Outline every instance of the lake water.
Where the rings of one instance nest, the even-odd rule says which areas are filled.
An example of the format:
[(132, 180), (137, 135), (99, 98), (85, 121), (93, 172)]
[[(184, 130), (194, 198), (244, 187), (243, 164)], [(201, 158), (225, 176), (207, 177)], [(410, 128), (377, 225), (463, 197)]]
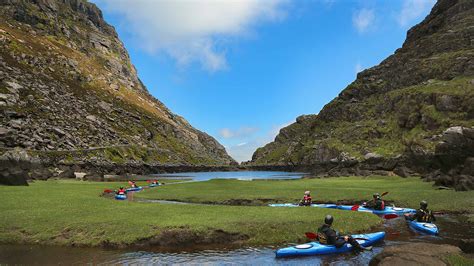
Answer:
[(191, 179), (194, 181), (206, 181), (212, 179), (234, 179), (243, 180), (266, 179), (299, 179), (306, 175), (306, 173), (291, 172), (271, 171), (230, 171), (228, 172), (190, 172), (171, 174), (161, 174), (153, 175), (158, 178), (183, 179)]

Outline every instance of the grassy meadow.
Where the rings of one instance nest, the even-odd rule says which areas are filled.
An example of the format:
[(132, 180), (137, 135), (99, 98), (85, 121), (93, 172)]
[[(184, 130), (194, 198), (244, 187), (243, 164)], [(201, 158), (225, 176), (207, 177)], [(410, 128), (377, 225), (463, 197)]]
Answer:
[[(304, 232), (316, 230), (327, 213), (335, 216), (335, 228), (343, 232), (361, 232), (381, 223), (381, 219), (372, 214), (313, 208), (276, 208), (252, 206), (230, 206), (180, 205), (125, 201), (119, 201), (99, 196), (105, 188), (116, 188), (126, 183), (113, 183), (70, 181), (49, 181), (32, 182), (29, 187), (20, 187), (0, 186), (0, 194), (2, 198), (0, 222), (0, 243), (32, 243), (58, 245), (97, 246), (107, 244), (127, 246), (150, 237), (159, 235), (166, 229), (184, 229), (197, 234), (205, 234), (217, 230), (245, 235), (247, 239), (241, 244), (250, 245), (268, 245), (292, 242), (305, 241)], [(154, 195), (153, 191), (162, 192), (189, 186), (189, 184), (171, 184), (137, 193), (135, 197), (141, 194)]]
[(247, 181), (216, 179), (204, 182), (195, 182), (172, 185), (162, 187), (158, 190), (151, 190), (138, 194), (137, 197), (151, 199), (174, 200), (201, 203), (224, 203), (230, 200), (249, 200), (257, 204), (293, 202), (298, 202), (303, 196), (304, 191), (310, 190), (314, 201), (319, 202), (331, 202), (335, 203), (339, 200), (345, 200), (358, 202), (371, 199), (373, 192), (390, 192), (383, 198), (389, 201), (393, 201), (397, 206), (405, 207), (418, 208), (420, 200), (427, 200), (430, 208), (436, 211), (461, 212), (474, 213), (474, 191), (458, 192), (451, 190), (439, 190), (430, 183), (422, 181), (418, 178), (403, 178), (395, 176), (371, 176), (367, 177), (349, 177), (314, 179), (284, 180), (263, 180)]

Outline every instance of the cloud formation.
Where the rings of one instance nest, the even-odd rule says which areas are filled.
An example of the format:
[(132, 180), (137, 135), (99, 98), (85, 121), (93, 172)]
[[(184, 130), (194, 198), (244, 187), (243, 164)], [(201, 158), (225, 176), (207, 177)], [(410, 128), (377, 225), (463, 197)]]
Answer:
[(363, 8), (353, 13), (353, 19), (352, 19), (354, 27), (356, 28), (359, 33), (363, 33), (366, 32), (373, 23), (375, 20), (375, 13), (373, 9), (371, 9)]
[[(233, 157), (236, 161), (241, 162), (250, 160), (253, 154), (257, 148), (261, 147), (274, 140), (279, 133), (280, 129), (289, 125), (295, 121), (273, 126), (269, 131), (265, 132), (263, 136), (255, 138), (251, 140), (239, 143), (235, 145), (227, 146), (226, 147), (227, 152)], [(240, 130), (227, 132), (225, 129), (226, 134), (231, 132), (234, 133), (238, 132)], [(236, 134), (230, 134), (226, 136), (236, 136)], [(222, 136), (223, 131), (221, 129), (220, 135)], [(244, 138), (244, 137), (244, 134), (239, 136), (240, 137)], [(247, 134), (245, 137), (249, 137)]]
[(228, 128), (224, 128), (219, 131), (219, 136), (226, 139), (235, 138), (244, 138), (249, 136), (258, 131), (259, 129), (255, 127), (241, 127), (241, 128), (234, 130)]
[(434, 0), (404, 0), (403, 3), (401, 11), (398, 17), (398, 23), (402, 26), (406, 26), (410, 24), (413, 20), (417, 19), (421, 15), (427, 13), (429, 9), (431, 9), (436, 1)]
[(128, 32), (144, 50), (150, 53), (164, 53), (172, 57), (179, 66), (186, 66), (193, 63), (198, 63), (205, 69), (212, 72), (225, 69), (227, 65), (225, 45), (234, 37), (247, 35), (252, 33), (256, 25), (265, 22), (272, 22), (281, 20), (286, 17), (285, 7), (286, 0), (261, 1), (257, 0), (242, 0), (236, 1), (214, 0), (161, 0), (157, 1), (151, 0), (92, 0), (97, 4), (108, 11), (122, 16)]

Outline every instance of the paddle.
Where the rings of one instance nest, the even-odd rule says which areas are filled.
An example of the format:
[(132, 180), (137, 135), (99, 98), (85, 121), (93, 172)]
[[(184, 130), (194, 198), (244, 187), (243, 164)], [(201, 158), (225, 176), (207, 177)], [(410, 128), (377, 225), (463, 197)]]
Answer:
[[(312, 239), (317, 239), (318, 237), (319, 236), (315, 233), (311, 232), (306, 232), (305, 234), (307, 238)], [(355, 238), (353, 239), (360, 240), (366, 240), (366, 241), (369, 239), (363, 238)]]
[[(355, 205), (351, 207), (352, 212), (353, 211), (357, 211), (358, 210), (360, 206), (359, 205)], [(389, 193), (388, 191), (383, 193), (382, 192), (381, 197), (382, 197), (388, 194)]]

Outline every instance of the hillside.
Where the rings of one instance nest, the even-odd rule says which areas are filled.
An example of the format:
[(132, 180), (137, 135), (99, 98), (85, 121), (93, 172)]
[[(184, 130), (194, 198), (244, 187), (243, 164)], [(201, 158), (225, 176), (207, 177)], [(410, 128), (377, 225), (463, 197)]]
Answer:
[(162, 165), (167, 164), (190, 165), (226, 165), (236, 163), (226, 152), (223, 146), (210, 136), (194, 128), (183, 118), (174, 114), (159, 101), (152, 96), (140, 80), (127, 52), (113, 27), (105, 22), (101, 12), (94, 4), (81, 0), (9, 0), (0, 2), (0, 122), (0, 151), (6, 151), (19, 146), (33, 156), (39, 156), (44, 163), (54, 166), (60, 164), (74, 165), (78, 164), (101, 165), (141, 164)]
[[(417, 172), (422, 173), (434, 169), (449, 170), (456, 164), (472, 164), (470, 171), (474, 171), (473, 159), (466, 160), (474, 155), (474, 45), (474, 1), (466, 0), (439, 0), (425, 20), (408, 31), (406, 40), (401, 48), (378, 65), (363, 71), (357, 75), (357, 79), (348, 86), (316, 115), (306, 115), (298, 117), (296, 123), (282, 129), (274, 141), (256, 150), (250, 164), (255, 165), (312, 166), (326, 163), (333, 164), (324, 169), (336, 169), (347, 168), (343, 171), (333, 171), (332, 174), (356, 174), (369, 170), (394, 171), (404, 175)], [(456, 159), (447, 163), (440, 155), (448, 155)], [(377, 164), (369, 167), (358, 167), (365, 162)], [(474, 188), (474, 183), (471, 178), (467, 187)], [(474, 173), (467, 173), (473, 177)]]

